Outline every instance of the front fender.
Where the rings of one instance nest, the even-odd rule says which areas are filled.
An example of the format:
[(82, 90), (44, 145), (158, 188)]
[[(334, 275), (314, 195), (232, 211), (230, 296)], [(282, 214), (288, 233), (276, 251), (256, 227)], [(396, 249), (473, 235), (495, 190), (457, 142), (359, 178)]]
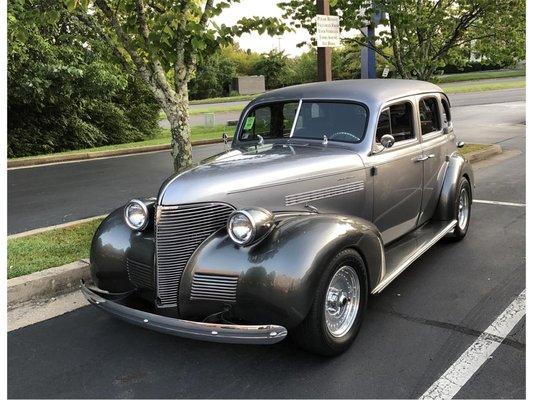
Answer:
[(456, 152), (450, 156), (449, 163), (444, 180), (437, 208), (433, 218), (437, 220), (448, 221), (455, 218), (455, 203), (457, 192), (457, 187), (462, 176), (464, 176), (468, 179), (473, 190), (474, 187), (474, 175), (471, 165), (457, 152)]
[(101, 224), (95, 233), (92, 241), (90, 254), (91, 274), (93, 281), (98, 288), (114, 293), (120, 293), (134, 289), (128, 275), (127, 264), (129, 259), (141, 265), (146, 265), (148, 269), (153, 269), (155, 249), (153, 227), (152, 223), (142, 232), (131, 230), (124, 221), (124, 207), (121, 207), (110, 214)]
[(346, 248), (353, 248), (359, 251), (365, 262), (368, 272), (369, 285), (371, 289), (379, 282), (384, 272), (383, 247), (381, 237), (376, 227), (369, 222), (359, 218), (322, 214), (315, 214), (289, 218), (281, 222), (267, 237), (257, 244), (249, 247), (238, 247), (228, 236), (224, 229), (219, 231), (202, 244), (190, 260), (181, 279), (179, 304), (180, 314), (185, 317), (204, 316), (221, 311), (222, 304), (215, 301), (191, 300), (191, 285), (195, 274), (220, 275), (238, 277), (236, 301), (231, 307), (232, 317), (254, 323), (261, 321), (280, 324), (289, 328), (296, 326), (304, 319), (310, 309), (323, 268), (335, 254)]

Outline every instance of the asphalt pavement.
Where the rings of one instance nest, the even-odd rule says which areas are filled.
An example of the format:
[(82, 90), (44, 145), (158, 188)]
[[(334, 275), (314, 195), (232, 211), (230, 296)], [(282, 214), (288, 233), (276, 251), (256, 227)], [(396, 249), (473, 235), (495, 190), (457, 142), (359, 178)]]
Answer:
[[(63, 223), (108, 213), (132, 198), (156, 195), (163, 180), (172, 173), (172, 161), (168, 151), (136, 155), (8, 170), (8, 235), (34, 229)], [(505, 146), (507, 140), (524, 135), (525, 107), (525, 89), (514, 89), (489, 92), (459, 94), (451, 96), (453, 118), (456, 132), (462, 141), (488, 143), (501, 142)], [(217, 153), (223, 151), (223, 144), (194, 146), (193, 154), (196, 161)]]
[[(478, 338), (525, 288), (525, 207), (474, 203), (469, 235), (460, 243), (439, 242), (390, 285), (382, 294), (371, 297), (367, 314), (358, 338), (346, 353), (336, 358), (322, 358), (303, 352), (289, 340), (270, 346), (229, 345), (197, 342), (164, 335), (129, 325), (88, 306), (8, 333), (8, 398), (351, 398), (417, 398), (427, 390)], [(492, 355), (457, 394), (456, 398), (525, 398), (525, 322), (523, 318)], [(475, 198), (481, 200), (521, 203), (525, 202), (525, 149), (477, 164)], [(505, 146), (509, 149), (524, 149), (525, 131), (523, 126), (520, 135), (506, 138)], [(139, 170), (146, 167), (147, 160), (137, 161)], [(502, 128), (502, 139), (507, 135)]]

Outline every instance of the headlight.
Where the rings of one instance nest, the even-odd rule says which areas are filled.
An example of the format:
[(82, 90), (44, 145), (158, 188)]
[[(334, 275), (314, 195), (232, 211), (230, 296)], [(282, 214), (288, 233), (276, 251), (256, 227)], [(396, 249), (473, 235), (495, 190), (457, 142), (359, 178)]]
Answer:
[(148, 209), (145, 203), (139, 200), (135, 199), (129, 202), (125, 208), (124, 212), (125, 222), (131, 229), (140, 231), (146, 228), (148, 224), (149, 220), (149, 214)]
[(234, 242), (240, 245), (247, 245), (257, 241), (266, 235), (270, 230), (273, 225), (273, 217), (271, 213), (266, 210), (258, 208), (251, 208), (248, 209), (236, 211), (231, 214), (227, 226), (227, 230), (230, 237)]

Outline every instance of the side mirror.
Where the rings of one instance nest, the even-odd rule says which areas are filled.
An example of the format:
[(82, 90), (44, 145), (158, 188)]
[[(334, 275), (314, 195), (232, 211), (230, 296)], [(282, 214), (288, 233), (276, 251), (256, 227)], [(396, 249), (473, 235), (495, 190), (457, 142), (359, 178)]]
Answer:
[(394, 137), (392, 135), (386, 134), (387, 135), (383, 135), (380, 141), (381, 145), (385, 148), (390, 148), (394, 145), (395, 141)]
[(465, 142), (461, 141), (460, 141), (458, 142), (457, 143), (457, 148), (463, 148), (465, 146)]

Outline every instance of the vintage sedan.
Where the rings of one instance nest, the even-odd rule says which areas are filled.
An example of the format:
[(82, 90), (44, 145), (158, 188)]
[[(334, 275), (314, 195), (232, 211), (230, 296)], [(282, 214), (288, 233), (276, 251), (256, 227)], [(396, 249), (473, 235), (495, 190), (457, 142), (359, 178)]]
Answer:
[(357, 80), (307, 84), (271, 91), (256, 98), (243, 111), (230, 149), (166, 180), (155, 198), (135, 199), (109, 215), (94, 234), (90, 258), (93, 287), (82, 283), (82, 290), (89, 302), (124, 320), (154, 330), (183, 337), (217, 342), (267, 344), (281, 341), (288, 333), (305, 349), (322, 355), (336, 355), (347, 349), (360, 329), (369, 295), (380, 293), (403, 271), (442, 238), (463, 240), (469, 227), (472, 200), (473, 170), (457, 150), (461, 145), (453, 131), (449, 100), (438, 86), (420, 81), (386, 80)]

